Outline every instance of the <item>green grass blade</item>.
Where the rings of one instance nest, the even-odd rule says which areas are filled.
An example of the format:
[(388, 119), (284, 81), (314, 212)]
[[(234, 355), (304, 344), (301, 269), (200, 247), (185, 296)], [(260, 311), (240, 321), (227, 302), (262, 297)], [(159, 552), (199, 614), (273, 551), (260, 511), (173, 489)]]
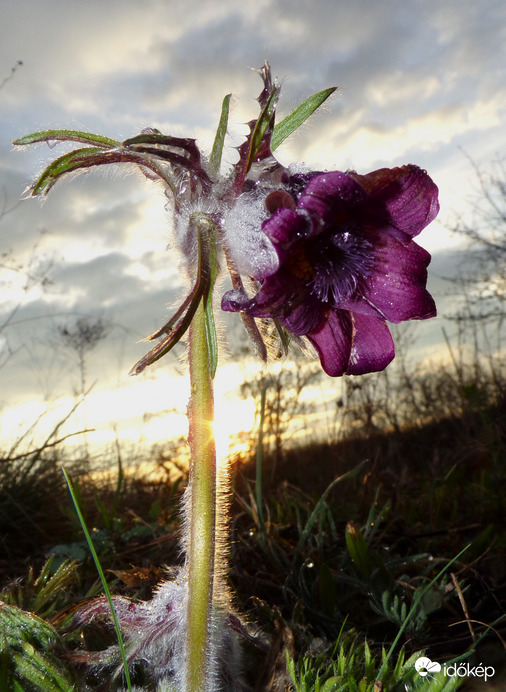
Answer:
[(103, 571), (79, 505), (75, 496), (71, 481), (65, 469), (62, 468), (63, 473), (77, 514), (87, 542), (98, 572), (108, 603), (116, 632), (117, 637), (122, 659), (127, 687), (130, 692), (132, 689), (125, 649), (119, 624), (112, 600), (111, 594)]
[(120, 501), (124, 478), (123, 465), (122, 461), (121, 454), (119, 447), (118, 439), (116, 439), (116, 443), (118, 447), (117, 461), (118, 471), (118, 477), (116, 486), (114, 499), (113, 506), (113, 519), (117, 515), (119, 508)]
[(47, 619), (57, 607), (57, 599), (59, 595), (67, 590), (69, 586), (76, 577), (77, 561), (65, 560), (51, 576), (50, 571), (55, 556), (51, 556), (46, 562), (37, 580), (34, 598), (30, 606), (31, 611)]
[(298, 106), (291, 113), (275, 126), (271, 140), (271, 151), (274, 151), (288, 137), (306, 121), (327, 99), (330, 95), (336, 91), (337, 87), (330, 87), (311, 96)]

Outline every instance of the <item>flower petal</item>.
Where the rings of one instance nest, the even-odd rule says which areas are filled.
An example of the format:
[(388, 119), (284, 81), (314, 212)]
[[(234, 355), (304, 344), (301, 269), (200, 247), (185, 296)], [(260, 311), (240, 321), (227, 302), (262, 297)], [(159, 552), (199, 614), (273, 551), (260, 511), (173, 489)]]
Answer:
[(221, 308), (225, 311), (234, 312), (243, 311), (253, 317), (260, 318), (267, 318), (274, 317), (280, 320), (284, 326), (296, 335), (303, 335), (317, 328), (324, 318), (324, 307), (317, 297), (305, 295), (305, 284), (288, 272), (281, 269), (274, 275), (265, 279), (255, 297), (249, 298), (244, 291), (238, 290), (227, 291), (222, 299)]
[(406, 166), (391, 169), (383, 168), (364, 175), (353, 173), (349, 174), (363, 189), (368, 194), (371, 211), (375, 210), (379, 218), (383, 217), (385, 222), (402, 232), (412, 237), (420, 233), (436, 216), (439, 210), (438, 195), (438, 188), (425, 171), (411, 164)]
[(335, 311), (331, 310), (322, 324), (317, 330), (306, 335), (317, 351), (324, 371), (330, 376), (334, 377), (343, 375), (347, 369), (351, 352), (353, 331), (351, 315), (347, 312), (341, 310)]
[(280, 208), (262, 224), (262, 231), (270, 238), (282, 260), (283, 258), (280, 248), (287, 249), (295, 242), (299, 242), (302, 237), (308, 233), (308, 223), (306, 218), (294, 210), (286, 208)]
[(336, 212), (340, 209), (345, 210), (359, 205), (365, 202), (366, 196), (361, 186), (351, 177), (345, 173), (338, 171), (334, 171), (315, 175), (309, 182), (298, 202), (297, 208), (308, 213), (313, 218), (313, 234), (322, 231), (324, 223), (333, 223)]
[(327, 318), (318, 330), (307, 335), (310, 341), (318, 351), (323, 369), (329, 375), (335, 377), (345, 374), (352, 375), (359, 375), (384, 369), (394, 357), (395, 353), (393, 340), (387, 325), (381, 318), (355, 314), (340, 310), (330, 311)]
[(323, 304), (315, 295), (307, 295), (301, 303), (297, 307), (291, 308), (288, 314), (280, 319), (285, 327), (296, 335), (301, 336), (318, 329), (325, 317), (325, 309)]
[(387, 325), (382, 319), (359, 314), (352, 314), (353, 326), (353, 342), (346, 374), (351, 375), (358, 375), (383, 370), (394, 358), (395, 352), (393, 340)]
[(394, 323), (414, 319), (425, 319), (436, 316), (437, 312), (433, 298), (425, 288), (427, 279), (427, 267), (431, 259), (429, 253), (412, 241), (405, 245), (393, 238), (387, 236), (383, 238), (381, 243), (376, 244), (374, 250), (374, 263), (366, 280), (361, 288), (360, 294), (342, 303), (341, 308), (364, 314), (381, 316)]

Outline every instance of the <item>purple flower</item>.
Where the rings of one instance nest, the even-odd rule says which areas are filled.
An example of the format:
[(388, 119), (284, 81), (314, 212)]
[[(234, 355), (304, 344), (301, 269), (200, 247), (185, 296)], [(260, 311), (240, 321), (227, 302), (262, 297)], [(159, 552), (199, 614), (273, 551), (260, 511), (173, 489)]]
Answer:
[(384, 369), (394, 357), (394, 345), (386, 320), (396, 323), (412, 319), (426, 319), (436, 315), (435, 303), (426, 289), (427, 269), (431, 255), (411, 240), (436, 217), (439, 208), (437, 187), (425, 171), (412, 164), (399, 168), (377, 170), (366, 175), (338, 172), (299, 174), (291, 177), (286, 186), (267, 195), (265, 202), (269, 216), (262, 224), (262, 229), (276, 251), (277, 264), (251, 277), (261, 283), (258, 291), (252, 299), (238, 291), (230, 291), (223, 297), (222, 308), (228, 311), (243, 311), (252, 317), (275, 318), (290, 332), (299, 336), (305, 335), (318, 351), (323, 368), (330, 376), (357, 375)]

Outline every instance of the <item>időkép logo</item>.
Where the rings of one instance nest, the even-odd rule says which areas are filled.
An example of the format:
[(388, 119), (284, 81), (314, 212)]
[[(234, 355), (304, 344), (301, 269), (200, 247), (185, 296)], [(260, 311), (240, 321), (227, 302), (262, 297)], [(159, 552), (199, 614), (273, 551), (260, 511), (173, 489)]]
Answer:
[(486, 681), (495, 674), (495, 669), (491, 666), (485, 666), (481, 664), (476, 666), (472, 666), (467, 662), (445, 664), (441, 665), (440, 663), (432, 661), (427, 657), (421, 656), (415, 663), (415, 668), (421, 677), (431, 676), (442, 671), (445, 676), (470, 677), (482, 678)]

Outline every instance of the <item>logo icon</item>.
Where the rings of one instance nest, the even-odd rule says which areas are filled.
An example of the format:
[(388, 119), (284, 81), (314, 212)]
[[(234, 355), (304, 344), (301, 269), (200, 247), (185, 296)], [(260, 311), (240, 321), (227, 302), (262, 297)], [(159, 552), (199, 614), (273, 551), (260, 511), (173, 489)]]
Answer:
[(431, 673), (437, 673), (441, 671), (441, 664), (432, 661), (427, 657), (419, 657), (415, 663), (415, 668), (420, 675), (420, 676), (424, 677)]

